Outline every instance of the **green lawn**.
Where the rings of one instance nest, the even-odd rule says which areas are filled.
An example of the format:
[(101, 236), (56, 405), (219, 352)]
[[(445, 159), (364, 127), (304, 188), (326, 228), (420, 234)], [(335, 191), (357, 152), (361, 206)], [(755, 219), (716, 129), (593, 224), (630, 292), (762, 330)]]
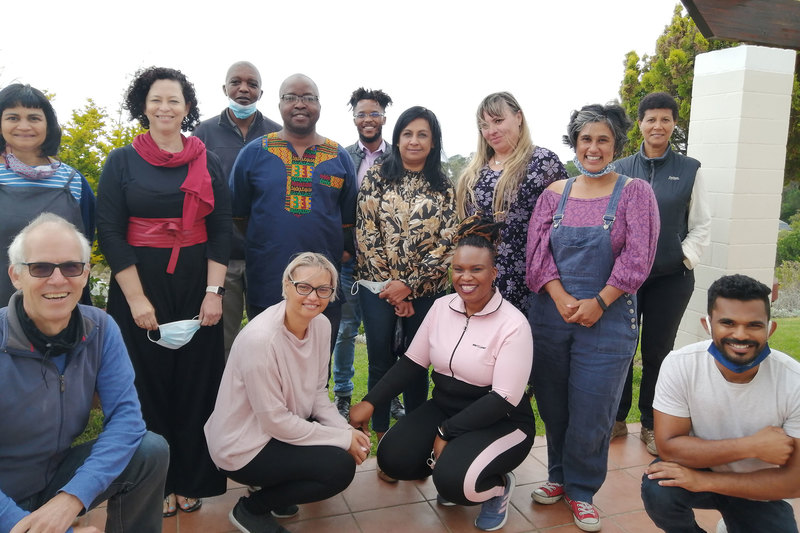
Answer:
[(778, 326), (770, 341), (770, 346), (787, 354), (800, 361), (800, 317), (793, 317), (789, 318), (775, 318)]
[[(777, 318), (778, 327), (770, 342), (772, 348), (785, 352), (800, 361), (800, 317), (793, 318)], [(367, 365), (366, 346), (362, 344), (356, 344), (355, 364), (356, 372), (354, 380), (355, 389), (353, 395), (353, 403), (358, 402), (367, 392)], [(641, 379), (641, 357), (638, 350), (634, 360), (633, 391), (633, 397), (632, 406), (626, 422), (632, 423), (639, 421), (638, 398)], [(537, 435), (544, 435), (544, 426), (539, 416), (534, 399), (533, 403), (537, 424)], [(330, 388), (332, 397), (333, 384), (331, 380)], [(373, 445), (375, 439), (373, 434)]]
[[(772, 348), (785, 352), (800, 361), (800, 316), (792, 318), (777, 318), (778, 327), (770, 342)], [(356, 371), (354, 383), (353, 403), (359, 400), (367, 393), (367, 363), (366, 348), (364, 344), (356, 344), (355, 365)], [(627, 420), (629, 422), (638, 422), (639, 418), (638, 403), (638, 391), (641, 378), (641, 362), (640, 355), (638, 351), (635, 358), (633, 382), (633, 404)], [(96, 437), (102, 427), (102, 413), (98, 410), (93, 410), (86, 431), (76, 440), (74, 445)], [(537, 428), (537, 435), (544, 435), (544, 428), (534, 401), (534, 410), (536, 414)], [(375, 453), (375, 438), (374, 433), (372, 437), (373, 445), (371, 453)], [(329, 393), (333, 396), (332, 381)]]

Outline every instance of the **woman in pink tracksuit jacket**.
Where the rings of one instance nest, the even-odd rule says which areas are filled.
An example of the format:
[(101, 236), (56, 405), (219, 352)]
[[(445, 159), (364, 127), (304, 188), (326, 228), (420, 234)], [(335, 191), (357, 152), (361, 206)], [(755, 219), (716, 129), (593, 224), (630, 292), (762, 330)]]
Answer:
[(533, 350), (531, 330), (526, 318), (519, 310), (503, 298), (494, 285), (497, 272), (494, 262), (500, 225), (473, 216), (462, 223), (452, 264), (452, 280), (456, 293), (439, 298), (430, 310), (405, 354), (351, 412), (349, 421), (356, 427), (365, 427), (375, 404), (394, 397), (407, 381), (433, 367), (434, 388), (431, 399), (399, 421), (386, 434), (378, 446), (377, 456), (379, 467), (392, 477), (407, 480), (424, 478), (431, 475), (439, 493), (437, 500), (443, 505), (483, 505), (474, 525), (488, 531), (501, 528), (506, 522), (508, 500), (515, 484), (511, 470), (522, 463), (532, 446), (535, 434), (535, 421), (526, 387), (532, 365)]

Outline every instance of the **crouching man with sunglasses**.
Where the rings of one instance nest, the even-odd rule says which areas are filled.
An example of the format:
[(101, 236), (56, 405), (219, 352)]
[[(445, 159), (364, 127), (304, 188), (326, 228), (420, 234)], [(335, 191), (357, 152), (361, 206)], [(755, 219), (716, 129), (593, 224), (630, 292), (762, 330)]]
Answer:
[[(35, 219), (16, 236), (8, 250), (9, 262), (8, 274), (17, 291), (0, 313), (0, 504), (0, 533), (46, 532), (97, 532), (96, 527), (71, 527), (77, 516), (108, 499), (106, 532), (136, 531), (147, 533), (162, 531), (162, 499), (169, 456), (168, 446), (163, 438), (146, 430), (134, 384), (134, 373), (117, 324), (101, 310), (77, 304), (89, 277), (89, 242), (72, 224), (57, 216), (46, 212)], [(97, 439), (71, 448), (72, 441), (85, 429), (95, 392), (99, 395), (104, 415), (104, 427)]]

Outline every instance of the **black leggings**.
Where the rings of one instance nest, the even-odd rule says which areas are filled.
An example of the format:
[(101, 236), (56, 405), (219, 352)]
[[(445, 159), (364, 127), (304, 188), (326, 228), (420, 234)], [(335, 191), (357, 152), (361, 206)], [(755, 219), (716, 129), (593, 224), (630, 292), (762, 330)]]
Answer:
[(504, 485), (504, 475), (523, 463), (533, 444), (536, 428), (522, 427), (506, 418), (488, 427), (466, 433), (448, 441), (433, 470), (427, 464), (437, 432), (437, 428), (447, 417), (432, 399), (401, 419), (385, 434), (378, 447), (377, 458), (380, 468), (390, 476), (397, 479), (410, 480), (422, 479), (432, 474), (434, 483), (439, 494), (448, 501), (462, 505), (476, 505), (498, 495), (494, 489)]
[(290, 505), (320, 501), (336, 495), (349, 486), (355, 474), (355, 460), (346, 450), (332, 446), (296, 446), (272, 439), (264, 447), (255, 458), (244, 467), (236, 471), (224, 471), (228, 477), (239, 483), (262, 487), (245, 500), (245, 506), (251, 513), (264, 514), (275, 509), (284, 508)]

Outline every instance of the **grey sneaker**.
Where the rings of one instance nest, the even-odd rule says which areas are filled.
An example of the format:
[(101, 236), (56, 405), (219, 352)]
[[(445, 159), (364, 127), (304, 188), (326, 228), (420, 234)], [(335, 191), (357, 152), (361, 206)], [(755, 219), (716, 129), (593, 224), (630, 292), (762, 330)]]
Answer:
[(646, 445), (647, 452), (654, 456), (658, 456), (658, 453), (655, 441), (654, 434), (654, 430), (641, 426), (640, 439)]
[(349, 415), (351, 403), (351, 396), (335, 396), (335, 405), (337, 409), (340, 414), (345, 420), (349, 420)]
[(229, 517), (230, 522), (242, 533), (290, 533), (285, 529), (269, 514), (257, 515), (249, 512), (245, 507), (243, 503), (244, 497), (242, 497), (230, 512)]
[(405, 410), (403, 405), (398, 397), (395, 397), (391, 402), (390, 411), (391, 417), (397, 420), (405, 416)]
[(628, 429), (627, 425), (625, 421), (615, 421), (612, 430), (610, 439), (614, 439), (618, 437), (626, 436), (628, 433)]

